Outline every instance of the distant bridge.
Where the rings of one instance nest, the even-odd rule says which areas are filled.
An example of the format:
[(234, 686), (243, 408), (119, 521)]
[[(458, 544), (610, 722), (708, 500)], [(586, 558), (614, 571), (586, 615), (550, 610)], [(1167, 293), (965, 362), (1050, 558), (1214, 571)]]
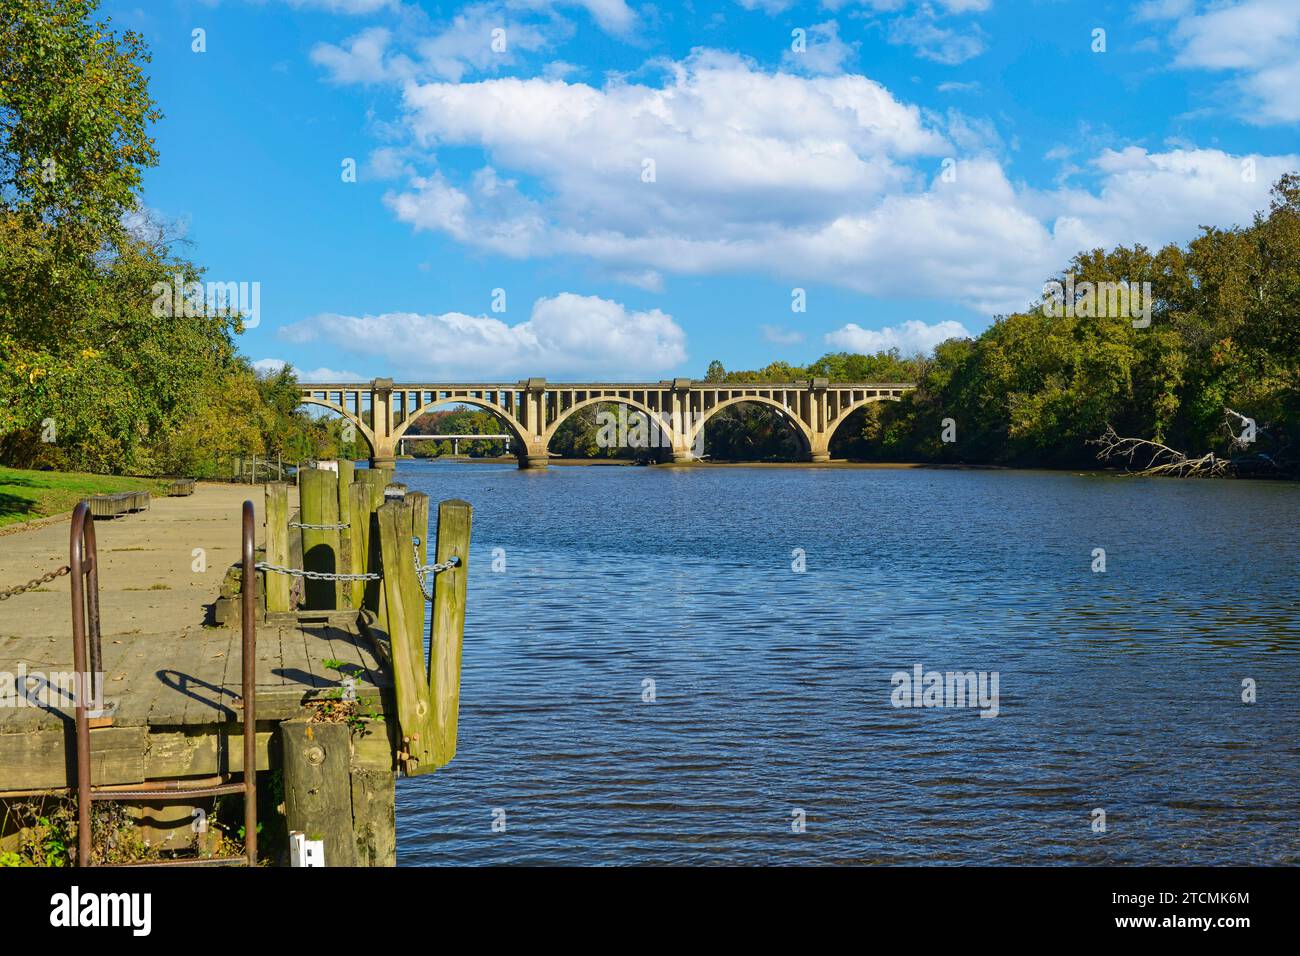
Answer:
[(395, 384), (392, 379), (375, 379), (369, 383), (302, 383), (300, 401), (329, 408), (351, 422), (370, 445), (372, 465), (391, 465), (395, 460), (399, 441), (416, 420), (435, 406), (451, 403), (470, 405), (493, 413), (515, 437), (520, 467), (543, 468), (549, 463), (548, 443), (564, 421), (579, 409), (603, 403), (620, 404), (647, 414), (675, 464), (689, 463), (697, 457), (693, 452), (710, 417), (730, 406), (750, 402), (773, 408), (791, 425), (807, 461), (829, 461), (829, 444), (838, 427), (856, 410), (876, 401), (897, 400), (915, 385), (906, 383), (830, 383), (824, 377), (789, 383), (711, 383), (682, 378), (646, 384), (549, 383), (543, 378), (531, 378), (513, 383), (454, 384), (450, 383)]
[(421, 433), (415, 434), (407, 433), (397, 439), (399, 453), (402, 447), (401, 443), (416, 440), (428, 440), (443, 441), (448, 440), (452, 442), (452, 455), (459, 455), (458, 447), (461, 440), (472, 441), (478, 440), (487, 441), (495, 440), (499, 441), (503, 440), (505, 444), (505, 452), (509, 453), (509, 446), (513, 436), (509, 434), (474, 434), (458, 433), (436, 434)]

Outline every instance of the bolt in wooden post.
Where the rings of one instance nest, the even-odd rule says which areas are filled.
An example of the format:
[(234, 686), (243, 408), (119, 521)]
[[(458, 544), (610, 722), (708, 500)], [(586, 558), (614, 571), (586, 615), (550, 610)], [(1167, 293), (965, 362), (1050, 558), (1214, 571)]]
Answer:
[[(281, 567), (289, 567), (288, 510), (288, 484), (277, 482), (265, 485), (266, 563)], [(264, 572), (263, 586), (266, 597), (266, 608), (268, 612), (286, 612), (290, 610), (290, 593), (291, 581), (288, 575), (271, 572)]]
[(415, 571), (411, 535), (412, 504), (406, 500), (390, 499), (378, 509), (380, 541), (383, 559), (383, 589), (386, 601), (401, 749), (407, 753), (403, 767), (409, 777), (435, 770), (436, 737), (428, 684), (424, 669), (423, 632), (424, 603)]
[[(305, 471), (302, 476), (301, 507), (301, 524), (338, 525), (338, 506), (337, 475), (334, 471), (312, 468)], [(333, 573), (340, 572), (339, 530), (302, 530), (304, 570)], [(305, 607), (314, 610), (338, 609), (343, 606), (341, 581), (315, 581), (308, 578), (305, 583)]]
[(434, 583), (428, 678), (438, 742), (435, 758), (436, 766), (443, 766), (452, 760), (456, 753), (463, 636), (466, 607), (469, 550), (473, 508), (464, 500), (450, 499), (439, 504), (435, 563), (443, 563), (454, 556), (460, 560), (454, 568), (437, 574)]

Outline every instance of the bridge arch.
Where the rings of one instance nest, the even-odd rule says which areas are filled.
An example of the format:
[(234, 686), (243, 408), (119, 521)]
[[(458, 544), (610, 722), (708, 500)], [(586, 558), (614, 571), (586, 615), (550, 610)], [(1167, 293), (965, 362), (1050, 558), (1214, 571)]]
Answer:
[(677, 447), (678, 435), (672, 426), (671, 417), (653, 409), (647, 404), (629, 397), (607, 396), (597, 396), (582, 400), (564, 409), (547, 428), (543, 435), (543, 443), (549, 451), (549, 443), (564, 422), (581, 409), (595, 405), (603, 404), (622, 405), (639, 411), (647, 415), (651, 421), (655, 422), (663, 435), (667, 436), (669, 444), (665, 447)]
[(393, 437), (394, 447), (415, 421), (427, 414), (436, 410), (438, 405), (466, 405), (490, 412), (502, 421), (517, 442), (520, 449), (527, 449), (528, 439), (526, 430), (511, 413), (498, 403), (485, 399), (469, 396), (456, 396), (442, 399), (426, 404), (415, 410), (393, 429)]
[(838, 430), (849, 418), (853, 413), (871, 404), (883, 401), (901, 402), (901, 396), (883, 395), (876, 395), (864, 398), (842, 409), (836, 417), (827, 423), (825, 431), (825, 442), (828, 449)]
[(717, 413), (730, 406), (747, 403), (761, 404), (775, 409), (783, 420), (791, 427), (802, 452), (810, 453), (814, 446), (815, 438), (812, 432), (798, 416), (780, 402), (767, 397), (755, 395), (742, 395), (729, 398), (707, 409), (696, 422), (692, 423), (685, 437), (687, 447), (692, 447), (701, 439), (707, 422)]
[(308, 395), (299, 395), (299, 405), (311, 404), (323, 407), (335, 412), (341, 417), (355, 426), (357, 430), (365, 439), (373, 455), (377, 452), (377, 443), (373, 431), (362, 421), (356, 416), (339, 405), (329, 401)]

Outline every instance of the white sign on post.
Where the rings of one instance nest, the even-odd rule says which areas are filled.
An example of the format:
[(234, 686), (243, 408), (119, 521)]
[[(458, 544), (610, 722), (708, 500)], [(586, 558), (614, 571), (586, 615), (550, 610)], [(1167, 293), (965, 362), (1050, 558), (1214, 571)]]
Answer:
[(322, 840), (307, 840), (305, 834), (299, 831), (292, 831), (290, 835), (290, 857), (291, 867), (322, 867), (326, 865)]

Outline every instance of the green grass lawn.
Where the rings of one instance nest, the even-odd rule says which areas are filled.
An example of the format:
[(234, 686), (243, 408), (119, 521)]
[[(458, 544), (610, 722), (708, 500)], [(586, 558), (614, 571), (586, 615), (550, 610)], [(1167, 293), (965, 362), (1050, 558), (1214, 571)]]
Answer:
[(88, 474), (24, 470), (0, 466), (0, 526), (7, 525), (70, 511), (79, 501), (93, 494), (139, 490), (148, 490), (155, 495), (165, 492), (165, 482), (155, 479), (118, 477)]

